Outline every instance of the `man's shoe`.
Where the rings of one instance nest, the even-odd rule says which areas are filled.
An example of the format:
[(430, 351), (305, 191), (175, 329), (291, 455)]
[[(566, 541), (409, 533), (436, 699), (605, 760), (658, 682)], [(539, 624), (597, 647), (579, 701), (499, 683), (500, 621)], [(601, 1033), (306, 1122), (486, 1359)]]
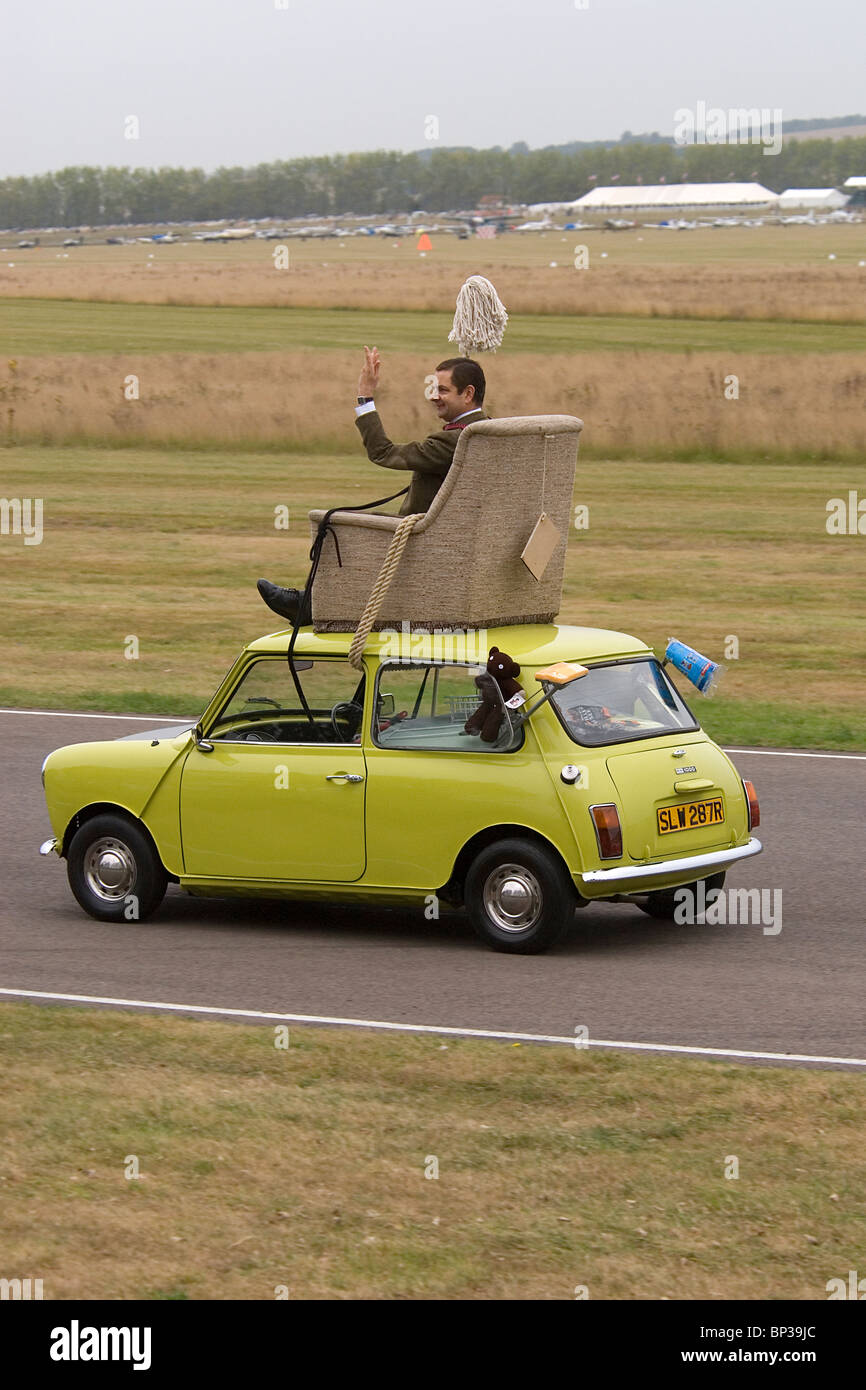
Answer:
[(293, 624), (298, 623), (298, 613), (301, 608), (299, 626), (309, 625), (312, 621), (311, 606), (309, 600), (302, 606), (304, 595), (302, 591), (278, 586), (264, 578), (257, 581), (257, 588), (262, 598), (270, 609)]

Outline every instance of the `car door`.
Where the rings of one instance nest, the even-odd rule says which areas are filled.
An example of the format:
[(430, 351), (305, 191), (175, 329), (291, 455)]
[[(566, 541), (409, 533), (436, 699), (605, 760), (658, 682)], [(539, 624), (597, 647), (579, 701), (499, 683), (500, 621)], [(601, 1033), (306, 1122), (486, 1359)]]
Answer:
[(527, 745), (521, 730), (513, 728), (508, 711), (502, 705), (499, 729), (489, 742), (464, 729), (467, 721), (478, 709), (484, 695), (476, 685), (476, 675), (484, 676), (484, 665), (411, 660), (384, 662), (379, 673), (376, 716), (372, 718), (372, 739), (367, 755), (370, 779), (367, 799), (368, 879), (380, 885), (408, 888), (434, 887), (447, 881), (460, 848), (481, 828), (503, 821), (534, 825), (551, 805), (549, 779), (543, 763)]
[(180, 800), (182, 845), (186, 875), (211, 879), (331, 882), (351, 882), (364, 875), (366, 767), (361, 743), (354, 741), (362, 712), (356, 699), (354, 714), (347, 714), (359, 693), (358, 675), (343, 658), (298, 662), (298, 675), (312, 720), (302, 706), (284, 658), (265, 657), (251, 663), (202, 742), (190, 750), (182, 774)]

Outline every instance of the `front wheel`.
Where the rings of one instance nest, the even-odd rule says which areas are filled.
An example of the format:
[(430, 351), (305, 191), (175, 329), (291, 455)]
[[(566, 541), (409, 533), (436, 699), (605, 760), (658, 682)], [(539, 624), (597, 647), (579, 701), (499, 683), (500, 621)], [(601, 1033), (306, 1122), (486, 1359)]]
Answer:
[(465, 881), (464, 898), (470, 921), (477, 935), (491, 948), (503, 952), (529, 954), (544, 951), (555, 942), (573, 916), (576, 900), (574, 887), (562, 862), (549, 850), (528, 840), (515, 838), (499, 841), (481, 851), (471, 865)]
[(70, 843), (67, 866), (68, 881), (75, 897), (84, 910), (97, 920), (109, 922), (138, 921), (150, 916), (160, 904), (166, 891), (167, 876), (148, 836), (136, 825), (120, 816), (106, 814), (94, 817), (77, 830)]

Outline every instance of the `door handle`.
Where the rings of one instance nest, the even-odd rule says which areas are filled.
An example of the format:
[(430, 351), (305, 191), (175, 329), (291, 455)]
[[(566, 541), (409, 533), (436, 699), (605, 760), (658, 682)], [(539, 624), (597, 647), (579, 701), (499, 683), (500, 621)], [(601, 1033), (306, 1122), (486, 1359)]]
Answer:
[(328, 774), (325, 780), (339, 780), (354, 783), (361, 783), (364, 779), (363, 775), (343, 772), (332, 774)]

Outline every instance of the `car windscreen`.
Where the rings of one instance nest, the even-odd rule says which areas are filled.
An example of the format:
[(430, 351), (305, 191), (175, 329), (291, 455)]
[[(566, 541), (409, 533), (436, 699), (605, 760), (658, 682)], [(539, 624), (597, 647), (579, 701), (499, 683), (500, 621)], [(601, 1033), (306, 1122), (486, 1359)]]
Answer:
[(699, 725), (655, 659), (645, 659), (590, 666), (587, 674), (556, 691), (551, 698), (551, 703), (564, 728), (574, 742), (586, 746), (601, 746), (685, 730), (696, 730)]

